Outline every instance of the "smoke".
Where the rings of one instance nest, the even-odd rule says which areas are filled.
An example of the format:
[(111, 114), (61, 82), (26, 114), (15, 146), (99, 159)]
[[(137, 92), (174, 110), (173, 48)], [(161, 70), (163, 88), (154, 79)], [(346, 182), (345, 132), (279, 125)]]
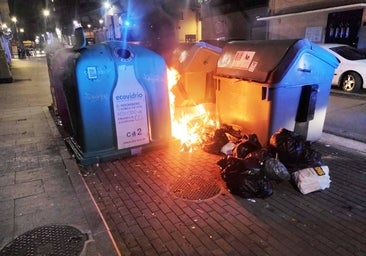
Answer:
[(142, 45), (154, 51), (163, 56), (166, 60), (170, 60), (170, 55), (177, 44), (176, 27), (175, 17), (178, 10), (178, 6), (164, 4), (158, 1), (150, 0), (128, 0), (119, 3), (124, 7), (125, 12), (124, 17), (132, 21), (130, 22), (134, 25), (129, 32), (129, 39), (136, 40)]

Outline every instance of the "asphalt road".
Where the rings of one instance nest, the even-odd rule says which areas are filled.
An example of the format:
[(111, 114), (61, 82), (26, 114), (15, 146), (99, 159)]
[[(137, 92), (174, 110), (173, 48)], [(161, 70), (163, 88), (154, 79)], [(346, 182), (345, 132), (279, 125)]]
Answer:
[(345, 93), (340, 90), (336, 89), (332, 89), (328, 105), (327, 112), (324, 125), (324, 132), (332, 134), (346, 138), (366, 143), (366, 90), (362, 90), (356, 94)]

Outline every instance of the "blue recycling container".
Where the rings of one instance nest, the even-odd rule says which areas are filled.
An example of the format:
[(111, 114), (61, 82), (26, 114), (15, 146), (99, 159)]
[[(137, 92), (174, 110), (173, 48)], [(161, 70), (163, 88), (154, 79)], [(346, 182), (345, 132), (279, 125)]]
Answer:
[(67, 133), (71, 135), (73, 134), (73, 130), (70, 119), (70, 115), (67, 102), (67, 97), (70, 95), (65, 95), (64, 85), (65, 86), (69, 85), (74, 86), (75, 82), (74, 77), (75, 60), (79, 57), (79, 53), (70, 48), (61, 48), (56, 50), (51, 54), (47, 54), (49, 73), (51, 91), (53, 102), (53, 109), (57, 114), (60, 118), (61, 124)]
[(125, 43), (120, 41), (110, 41), (99, 44), (92, 45), (81, 51), (75, 67), (76, 85), (66, 89), (69, 93), (69, 107), (74, 130), (74, 135), (66, 140), (73, 150), (80, 164), (87, 165), (120, 157), (132, 155), (150, 147), (164, 144), (171, 139), (171, 128), (169, 98), (167, 79), (167, 68), (164, 59), (156, 53), (139, 45)]
[(262, 145), (267, 145), (271, 135), (279, 129), (284, 128), (293, 131), (304, 136), (307, 140), (314, 141), (319, 139), (322, 133), (334, 70), (338, 67), (339, 62), (333, 55), (306, 39), (290, 39), (286, 40), (269, 40), (235, 41), (230, 42), (225, 45), (217, 64), (217, 68), (215, 76), (216, 94), (216, 108), (220, 122), (232, 125), (236, 127), (246, 134), (251, 133), (256, 133)]

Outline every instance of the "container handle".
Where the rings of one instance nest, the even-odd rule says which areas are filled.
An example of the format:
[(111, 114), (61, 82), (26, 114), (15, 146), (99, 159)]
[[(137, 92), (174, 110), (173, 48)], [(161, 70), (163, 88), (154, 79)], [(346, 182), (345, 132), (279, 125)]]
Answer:
[(311, 69), (302, 68), (298, 68), (298, 71), (302, 72), (311, 73)]

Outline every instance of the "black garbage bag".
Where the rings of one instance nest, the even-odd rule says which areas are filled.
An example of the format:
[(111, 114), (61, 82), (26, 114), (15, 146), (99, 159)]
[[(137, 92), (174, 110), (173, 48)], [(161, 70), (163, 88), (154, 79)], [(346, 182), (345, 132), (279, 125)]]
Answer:
[(288, 130), (284, 128), (281, 128), (270, 137), (269, 146), (278, 154), (278, 158), (287, 168), (289, 172), (293, 172), (303, 168), (318, 166), (322, 166), (321, 154), (313, 149), (312, 149), (309, 141), (306, 141), (304, 137), (294, 132)]
[(243, 159), (228, 156), (220, 160), (216, 163), (221, 167), (221, 176), (226, 183), (227, 187), (231, 193), (239, 196), (245, 198), (265, 198), (271, 196), (273, 192), (272, 186), (261, 170), (261, 166), (259, 164), (256, 159), (249, 158)]
[(208, 153), (216, 154), (220, 154), (221, 150), (222, 147), (229, 142), (229, 140), (226, 134), (225, 129), (221, 128), (216, 130), (212, 139), (213, 140), (204, 143), (202, 147), (203, 150)]
[(235, 141), (241, 138), (242, 137), (241, 132), (240, 130), (236, 130), (230, 125), (226, 124), (222, 124), (221, 129), (222, 129), (226, 132), (225, 133), (229, 135), (230, 137), (235, 138), (234, 141)]
[(236, 130), (231, 126), (226, 124), (222, 124), (221, 128), (215, 130), (214, 134), (210, 140), (204, 142), (202, 148), (204, 151), (209, 153), (216, 154), (221, 154), (221, 150), (225, 145), (231, 141), (231, 142), (235, 143), (240, 140), (242, 136), (240, 130)]
[(249, 135), (245, 135), (238, 141), (233, 149), (233, 156), (239, 158), (244, 158), (249, 154), (262, 148), (261, 144), (260, 143), (256, 134), (247, 134)]
[(270, 158), (274, 158), (276, 155), (274, 151), (267, 147), (263, 147), (263, 148), (258, 149), (247, 154), (245, 158), (249, 158), (256, 159), (257, 162), (261, 164), (263, 164), (265, 161), (266, 160)]
[(304, 168), (320, 166), (324, 165), (324, 163), (322, 160), (322, 158), (321, 153), (313, 149), (312, 148), (310, 142), (307, 142), (306, 145), (303, 150), (301, 161), (298, 166), (299, 169), (303, 169)]
[(290, 174), (287, 169), (285, 165), (279, 161), (277, 154), (272, 150), (270, 148), (266, 147), (267, 148), (262, 148), (252, 152), (247, 155), (246, 158), (249, 158), (254, 159), (260, 164), (264, 174), (269, 180), (273, 180), (278, 182), (281, 181), (290, 180), (291, 175)]
[(263, 167), (264, 173), (268, 179), (276, 181), (286, 181), (290, 180), (291, 176), (284, 164), (279, 161), (278, 159), (274, 158), (268, 158), (263, 162)]

